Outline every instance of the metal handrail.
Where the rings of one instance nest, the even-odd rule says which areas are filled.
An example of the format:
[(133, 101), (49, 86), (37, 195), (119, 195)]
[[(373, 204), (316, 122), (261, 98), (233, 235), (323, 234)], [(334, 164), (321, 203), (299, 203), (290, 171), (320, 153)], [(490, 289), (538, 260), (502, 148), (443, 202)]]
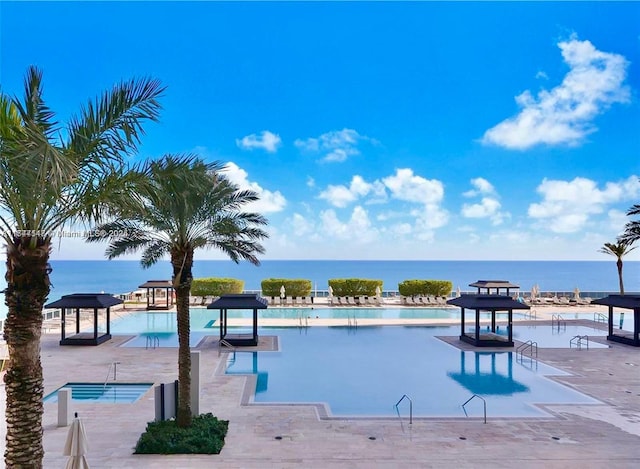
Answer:
[(557, 322), (557, 328), (559, 329), (561, 325), (566, 328), (566, 320), (559, 314), (553, 314), (552, 317), (552, 327), (554, 326), (554, 322)]
[(582, 342), (585, 341), (587, 350), (589, 349), (589, 339), (588, 335), (575, 335), (570, 341), (570, 348), (572, 348), (572, 345), (575, 344), (577, 349), (580, 350), (582, 349)]
[(486, 400), (482, 397), (480, 395), (474, 394), (464, 403), (463, 402), (462, 406), (465, 416), (469, 417), (466, 411), (465, 405), (475, 398), (478, 398), (483, 401), (484, 417), (484, 424), (486, 424), (487, 423)]
[(532, 319), (537, 320), (537, 310), (535, 309), (530, 309), (524, 313), (525, 319)]
[(147, 336), (146, 339), (146, 344), (145, 348), (147, 349), (150, 348), (154, 349), (160, 346), (159, 336)]
[(115, 381), (117, 380), (117, 364), (118, 364), (122, 363), (117, 361), (109, 364), (109, 366), (106, 378), (103, 386), (103, 390), (107, 388), (106, 387), (108, 383), (109, 377), (111, 373), (112, 367), (113, 369), (114, 382)]
[(398, 407), (401, 402), (406, 399), (409, 401), (410, 419), (409, 424), (412, 424), (412, 400), (408, 395), (404, 394), (398, 402), (394, 406), (399, 417), (402, 422), (402, 419), (400, 415)]
[(596, 312), (593, 316), (593, 321), (596, 322), (608, 322), (608, 317), (601, 313)]
[(518, 352), (522, 361), (524, 354), (524, 352), (528, 347), (531, 351), (529, 356), (532, 360), (534, 358), (533, 355), (535, 351), (535, 358), (537, 361), (538, 351), (538, 343), (532, 340), (528, 340), (519, 346), (516, 350), (516, 360), (518, 357)]

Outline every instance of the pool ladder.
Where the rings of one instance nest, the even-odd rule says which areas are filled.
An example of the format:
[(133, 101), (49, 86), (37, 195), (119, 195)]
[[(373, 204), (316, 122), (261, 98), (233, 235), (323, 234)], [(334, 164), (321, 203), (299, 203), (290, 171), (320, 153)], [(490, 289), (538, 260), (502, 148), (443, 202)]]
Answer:
[(608, 321), (608, 317), (601, 313), (596, 312), (593, 316), (593, 320), (594, 322), (603, 323), (607, 323)]
[(352, 319), (352, 317), (348, 315), (347, 318), (347, 325), (349, 329), (357, 329), (358, 325), (356, 315), (355, 317), (355, 313)]
[(157, 336), (147, 336), (146, 339), (146, 344), (145, 349), (149, 349), (150, 348), (154, 349), (159, 347), (160, 345), (159, 337)]
[(412, 408), (413, 406), (412, 400), (408, 395), (404, 394), (400, 399), (394, 406), (396, 410), (396, 412), (401, 423), (402, 425), (402, 419), (400, 415), (399, 409), (399, 405), (405, 400), (408, 400), (409, 404), (409, 422), (410, 426), (412, 424), (413, 414)]
[(559, 314), (553, 314), (552, 316), (551, 325), (553, 329), (554, 325), (558, 331), (562, 327), (564, 331), (565, 329), (566, 331), (566, 320)]
[(520, 362), (522, 362), (524, 357), (525, 351), (529, 351), (528, 356), (532, 362), (537, 361), (538, 351), (538, 343), (532, 340), (528, 340), (519, 346), (516, 350), (516, 360), (520, 359)]
[(464, 412), (465, 416), (469, 417), (468, 416), (465, 405), (467, 404), (475, 398), (476, 398), (480, 399), (483, 403), (484, 419), (484, 424), (488, 423), (487, 422), (487, 418), (486, 401), (484, 398), (477, 394), (473, 394), (469, 399), (462, 404), (462, 408)]
[(575, 345), (577, 350), (581, 350), (584, 342), (586, 345), (587, 351), (589, 348), (589, 339), (588, 335), (575, 335), (570, 341), (570, 348), (572, 348), (574, 344)]
[(122, 362), (113, 362), (109, 364), (108, 372), (104, 383), (103, 389), (105, 389), (108, 383), (110, 375), (111, 375), (111, 371), (113, 368), (113, 380), (116, 381), (117, 379), (117, 365), (121, 363)]

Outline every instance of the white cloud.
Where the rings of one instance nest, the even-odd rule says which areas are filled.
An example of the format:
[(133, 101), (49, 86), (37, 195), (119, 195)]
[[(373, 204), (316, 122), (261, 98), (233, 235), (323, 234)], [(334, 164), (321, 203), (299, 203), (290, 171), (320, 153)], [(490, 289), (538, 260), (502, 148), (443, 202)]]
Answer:
[(479, 177), (480, 178), (475, 178), (471, 180), (471, 185), (475, 188), (462, 194), (466, 197), (474, 197), (478, 195), (485, 194), (494, 194), (495, 190), (493, 186), (490, 182), (483, 178)]
[(384, 196), (384, 186), (378, 181), (371, 183), (366, 182), (361, 176), (355, 175), (352, 179), (349, 187), (342, 185), (330, 185), (317, 196), (321, 199), (327, 200), (332, 205), (341, 208), (345, 207), (350, 203), (354, 202), (360, 198), (372, 194), (380, 196)]
[(387, 177), (382, 180), (384, 184), (390, 191), (393, 198), (410, 202), (425, 204), (438, 204), (443, 200), (444, 194), (444, 187), (441, 181), (433, 179), (429, 180), (420, 176), (415, 175), (411, 169), (406, 168), (404, 169), (397, 169), (395, 175)]
[(240, 148), (247, 150), (262, 149), (270, 153), (275, 153), (281, 142), (280, 136), (269, 131), (265, 130), (258, 134), (251, 134), (240, 139), (236, 139), (236, 145)]
[(561, 84), (550, 90), (541, 90), (535, 98), (529, 90), (516, 97), (516, 102), (522, 109), (519, 114), (502, 122), (485, 132), (482, 142), (486, 144), (493, 144), (507, 148), (523, 150), (539, 144), (556, 145), (577, 145), (589, 134), (597, 130), (592, 122), (594, 118), (605, 110), (613, 103), (628, 102), (630, 98), (629, 88), (624, 84), (628, 62), (622, 55), (599, 51), (588, 40), (580, 41), (575, 36), (569, 40), (558, 43), (563, 58), (569, 69)]
[(377, 238), (378, 232), (372, 225), (366, 210), (360, 206), (355, 206), (348, 221), (344, 222), (340, 221), (334, 210), (330, 209), (323, 211), (320, 215), (322, 232), (339, 240), (344, 241), (351, 240), (360, 243), (367, 243), (372, 241)]
[(331, 131), (321, 135), (316, 138), (309, 138), (305, 140), (299, 139), (295, 140), (294, 145), (304, 152), (322, 155), (322, 160), (328, 162), (342, 162), (351, 156), (355, 156), (361, 153), (358, 147), (358, 143), (362, 141), (368, 141), (372, 143), (377, 143), (374, 139), (361, 135), (356, 130), (344, 128), (338, 131)]
[(510, 214), (501, 212), (501, 204), (498, 199), (498, 195), (490, 182), (483, 178), (476, 178), (471, 180), (471, 184), (475, 188), (462, 194), (466, 197), (474, 197), (481, 196), (480, 202), (469, 204), (463, 204), (461, 211), (464, 218), (474, 218), (478, 219), (487, 218), (491, 220), (493, 225), (500, 225)]
[(583, 229), (589, 220), (590, 216), (603, 213), (608, 205), (622, 201), (636, 199), (640, 193), (640, 184), (637, 176), (633, 175), (625, 180), (618, 182), (608, 182), (603, 189), (599, 189), (595, 181), (584, 178), (576, 178), (571, 181), (552, 180), (544, 179), (537, 189), (544, 199), (540, 203), (530, 204), (528, 211), (530, 217), (544, 222), (543, 226), (556, 233), (572, 233)]
[(228, 162), (224, 174), (227, 178), (241, 189), (246, 189), (254, 191), (258, 194), (259, 200), (245, 206), (245, 210), (260, 213), (269, 213), (282, 211), (286, 205), (286, 198), (278, 191), (272, 192), (262, 187), (256, 183), (248, 180), (248, 173), (232, 162)]

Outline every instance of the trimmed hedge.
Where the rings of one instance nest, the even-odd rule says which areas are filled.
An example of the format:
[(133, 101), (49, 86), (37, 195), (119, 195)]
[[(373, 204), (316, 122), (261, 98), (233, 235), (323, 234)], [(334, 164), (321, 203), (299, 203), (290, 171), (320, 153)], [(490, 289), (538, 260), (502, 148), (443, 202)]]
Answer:
[(334, 296), (374, 296), (376, 292), (376, 287), (380, 287), (382, 291), (383, 280), (351, 278), (346, 279), (331, 279), (327, 282), (332, 289)]
[(242, 293), (244, 289), (244, 281), (230, 278), (194, 278), (191, 287), (190, 294), (194, 296), (220, 296), (224, 294), (235, 294)]
[(284, 286), (286, 296), (297, 297), (306, 297), (311, 296), (312, 287), (312, 283), (310, 280), (300, 279), (288, 279), (270, 278), (262, 280), (261, 284), (262, 296), (267, 297), (280, 297), (280, 290), (282, 286)]
[(449, 296), (452, 291), (452, 281), (436, 280), (406, 280), (399, 283), (398, 286), (399, 294), (403, 296)]
[(228, 428), (228, 421), (218, 419), (210, 413), (194, 416), (191, 427), (179, 428), (174, 420), (148, 422), (146, 430), (140, 437), (135, 448), (134, 454), (219, 454), (224, 445), (224, 441)]

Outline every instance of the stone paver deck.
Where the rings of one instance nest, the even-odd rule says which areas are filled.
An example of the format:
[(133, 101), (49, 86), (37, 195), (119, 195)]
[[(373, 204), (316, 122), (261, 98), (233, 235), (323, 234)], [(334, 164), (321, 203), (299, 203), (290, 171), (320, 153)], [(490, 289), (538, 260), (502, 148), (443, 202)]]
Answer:
[[(201, 345), (201, 412), (209, 412), (231, 423), (221, 455), (140, 456), (131, 454), (136, 441), (154, 415), (153, 391), (147, 392), (138, 402), (131, 404), (72, 404), (84, 421), (90, 444), (88, 459), (92, 468), (201, 468), (208, 467), (241, 468), (480, 468), (484, 467), (553, 468), (640, 468), (640, 349), (613, 343), (609, 349), (539, 349), (539, 361), (573, 373), (553, 378), (602, 401), (602, 406), (548, 406), (553, 415), (547, 418), (505, 419), (489, 418), (486, 425), (476, 419), (418, 419), (410, 426), (395, 419), (319, 419), (315, 406), (259, 405), (241, 405), (246, 377), (215, 374), (222, 360), (214, 340), (206, 340)], [(146, 349), (119, 347), (127, 338), (120, 336), (97, 347), (59, 347), (57, 334), (43, 335), (42, 352), (46, 394), (70, 381), (104, 382), (110, 363), (118, 361), (118, 382), (169, 382), (177, 379), (177, 348)], [(44, 417), (45, 468), (63, 468), (67, 460), (61, 453), (69, 427), (57, 428), (57, 404), (46, 402)], [(4, 387), (0, 390), (1, 408), (4, 415)], [(0, 436), (3, 445), (5, 428)]]

